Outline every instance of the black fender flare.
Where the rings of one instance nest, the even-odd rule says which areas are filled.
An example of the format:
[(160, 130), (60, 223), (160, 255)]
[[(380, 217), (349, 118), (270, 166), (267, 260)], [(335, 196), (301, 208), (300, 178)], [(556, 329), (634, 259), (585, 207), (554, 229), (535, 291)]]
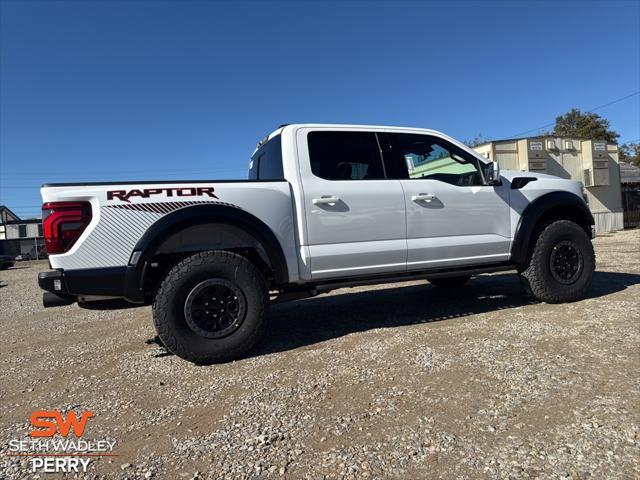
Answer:
[(591, 227), (594, 223), (594, 219), (587, 205), (583, 199), (572, 193), (564, 191), (556, 191), (542, 195), (530, 203), (522, 213), (515, 231), (514, 241), (511, 250), (511, 260), (517, 265), (522, 265), (526, 262), (531, 243), (536, 240), (532, 238), (541, 219), (552, 212), (558, 216), (575, 220), (586, 230), (588, 235), (591, 236)]
[(263, 222), (253, 215), (238, 207), (227, 204), (213, 204), (207, 205), (195, 205), (179, 209), (162, 217), (150, 226), (136, 244), (133, 251), (140, 253), (135, 265), (130, 264), (127, 268), (125, 283), (126, 298), (131, 301), (139, 303), (144, 301), (144, 284), (145, 272), (151, 258), (163, 242), (177, 232), (192, 226), (210, 223), (221, 223), (240, 227), (257, 240), (263, 247), (269, 259), (274, 275), (275, 283), (279, 285), (288, 283), (288, 270), (285, 256), (281, 246), (272, 230)]

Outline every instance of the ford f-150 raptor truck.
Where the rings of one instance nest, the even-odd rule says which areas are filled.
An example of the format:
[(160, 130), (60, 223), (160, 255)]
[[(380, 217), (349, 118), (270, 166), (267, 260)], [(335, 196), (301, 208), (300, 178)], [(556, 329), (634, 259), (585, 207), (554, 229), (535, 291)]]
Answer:
[(168, 350), (194, 363), (205, 364), (238, 358), (254, 346), (266, 329), (269, 303), (308, 297), (340, 287), (424, 278), (437, 287), (462, 286), (473, 274), (516, 269), (530, 295), (543, 302), (570, 302), (587, 292), (596, 262), (591, 242), (593, 219), (583, 197), (582, 183), (533, 172), (499, 171), (497, 164), (438, 131), (412, 128), (311, 124), (282, 125), (260, 142), (250, 160), (248, 179), (235, 181), (199, 180), (195, 181), (46, 184), (42, 187), (44, 236), (52, 270), (38, 274), (46, 307), (74, 303), (94, 308), (114, 302), (151, 305), (157, 333)]

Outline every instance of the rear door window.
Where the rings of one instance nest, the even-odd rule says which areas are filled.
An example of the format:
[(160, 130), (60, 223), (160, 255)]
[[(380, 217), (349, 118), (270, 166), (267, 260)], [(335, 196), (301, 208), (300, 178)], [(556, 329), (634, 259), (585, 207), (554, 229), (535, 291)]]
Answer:
[(311, 168), (314, 175), (327, 180), (373, 180), (385, 178), (384, 169), (380, 150), (375, 132), (316, 131), (308, 134), (308, 144)]

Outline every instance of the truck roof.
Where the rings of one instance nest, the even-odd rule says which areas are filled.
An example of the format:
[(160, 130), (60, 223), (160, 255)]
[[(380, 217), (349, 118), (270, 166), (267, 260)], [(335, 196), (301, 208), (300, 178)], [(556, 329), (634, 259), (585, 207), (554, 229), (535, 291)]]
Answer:
[(282, 132), (285, 128), (289, 128), (293, 129), (302, 127), (313, 128), (329, 128), (333, 127), (346, 128), (371, 129), (381, 130), (384, 129), (391, 129), (406, 130), (410, 131), (435, 133), (440, 135), (444, 135), (440, 132), (435, 130), (416, 127), (408, 127), (404, 126), (360, 124), (341, 124), (319, 123), (299, 123), (297, 124), (285, 124), (280, 126), (268, 136), (270, 138)]
[(459, 141), (437, 130), (414, 127), (383, 125), (344, 124), (314, 123), (299, 123), (297, 124), (287, 124), (281, 125), (275, 130), (261, 140), (253, 153), (262, 145), (276, 136), (280, 134), (286, 129), (295, 129), (303, 127), (308, 128), (346, 128), (372, 130), (391, 130), (436, 135), (444, 138), (456, 145), (466, 150), (485, 163), (490, 161)]
[(345, 128), (385, 130), (387, 129), (392, 130), (392, 129), (396, 130), (411, 131), (429, 134), (436, 134), (451, 138), (441, 132), (435, 130), (413, 127), (374, 125), (352, 124), (307, 123), (299, 123), (297, 124), (283, 124), (266, 136), (261, 139), (257, 144), (255, 149), (252, 155), (264, 144), (276, 136), (282, 133), (284, 129), (311, 128)]
[(254, 152), (261, 146), (276, 136), (282, 133), (283, 129), (294, 129), (302, 127), (311, 128), (330, 128), (334, 127), (345, 128), (368, 129), (382, 130), (389, 129), (393, 129), (431, 134), (446, 135), (441, 132), (435, 130), (415, 127), (375, 125), (353, 124), (340, 124), (318, 123), (299, 123), (297, 124), (283, 124), (259, 141)]

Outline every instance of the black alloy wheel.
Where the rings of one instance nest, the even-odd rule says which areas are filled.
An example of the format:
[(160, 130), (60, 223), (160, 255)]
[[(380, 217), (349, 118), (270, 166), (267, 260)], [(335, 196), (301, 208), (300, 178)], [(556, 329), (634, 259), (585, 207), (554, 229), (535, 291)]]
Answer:
[(184, 308), (185, 319), (189, 327), (198, 335), (208, 338), (221, 338), (231, 334), (241, 326), (246, 313), (246, 300), (238, 286), (229, 281), (219, 278), (202, 281), (193, 288), (187, 297)]
[(568, 285), (574, 283), (580, 276), (584, 262), (581, 252), (573, 242), (569, 240), (564, 240), (554, 246), (550, 256), (550, 269), (554, 279), (560, 283)]

